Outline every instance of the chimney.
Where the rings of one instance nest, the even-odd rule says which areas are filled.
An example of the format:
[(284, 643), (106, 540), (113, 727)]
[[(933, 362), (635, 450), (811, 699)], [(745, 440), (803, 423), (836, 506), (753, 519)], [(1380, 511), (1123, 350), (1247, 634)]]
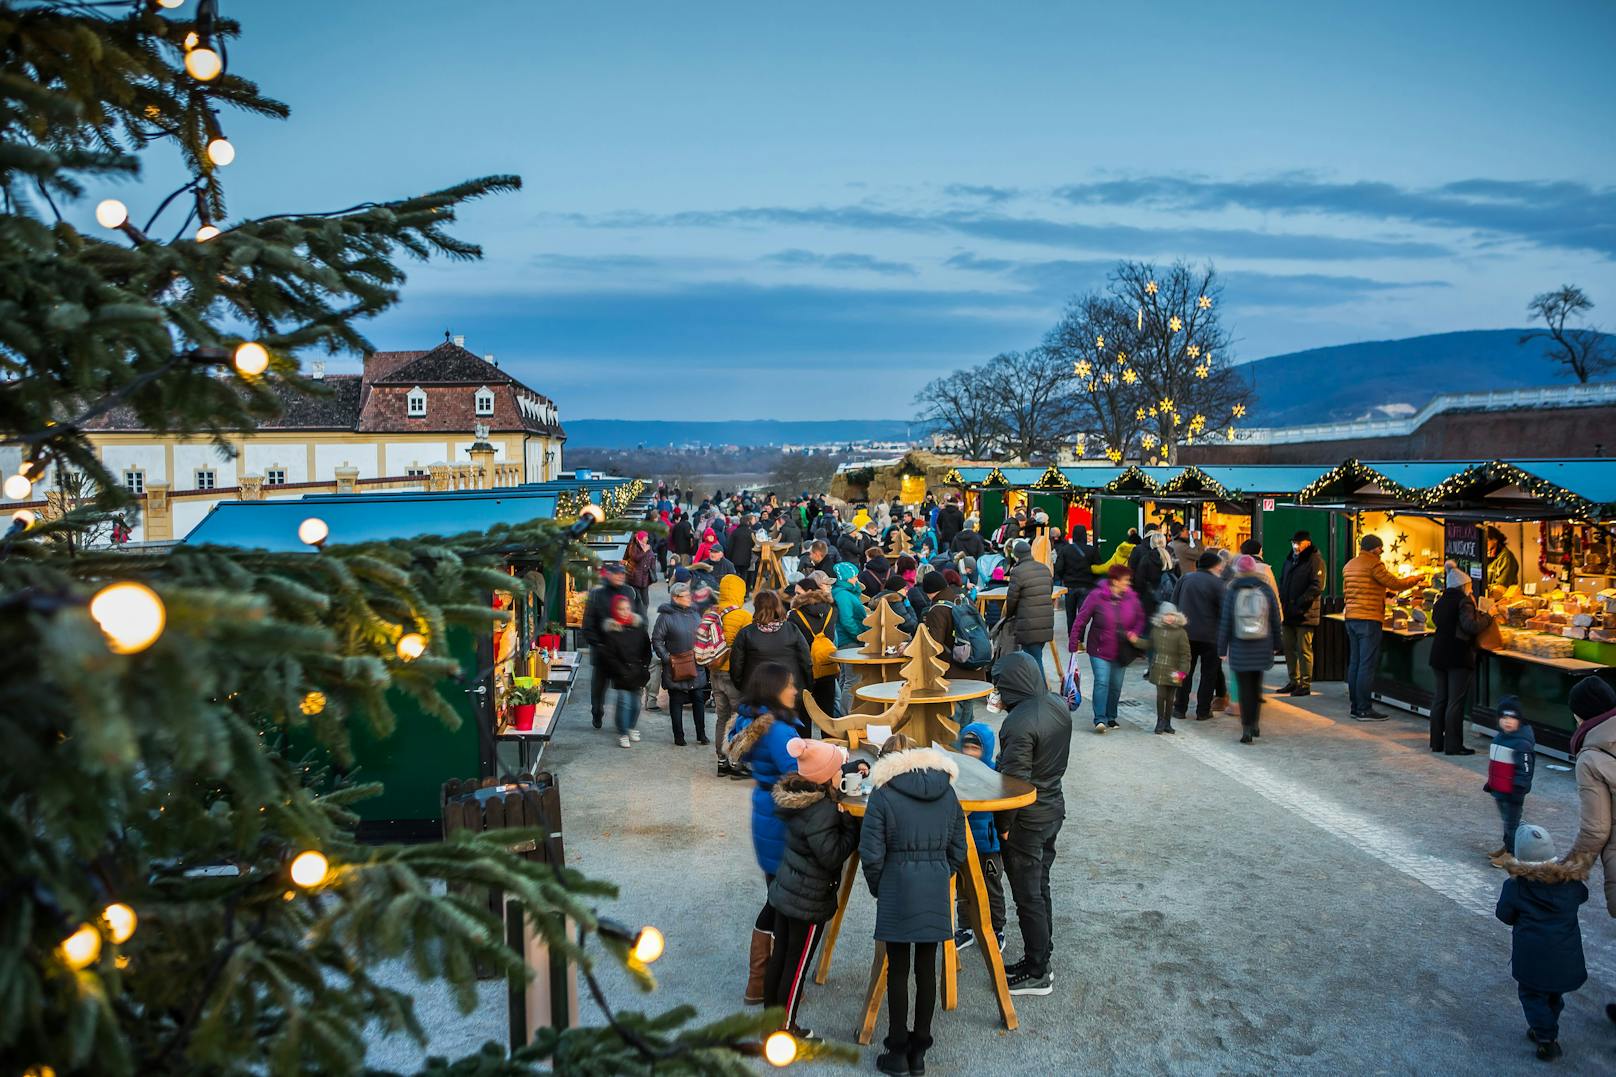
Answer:
[(457, 335), (453, 337), (453, 343), (458, 347), (464, 347), (466, 339), (464, 335)]
[(319, 381), (324, 379), (325, 373), (325, 360), (316, 360), (311, 363), (310, 376), (311, 380)]
[(483, 355), (484, 361), (496, 367), (497, 367), (497, 363), (494, 353), (488, 353)]

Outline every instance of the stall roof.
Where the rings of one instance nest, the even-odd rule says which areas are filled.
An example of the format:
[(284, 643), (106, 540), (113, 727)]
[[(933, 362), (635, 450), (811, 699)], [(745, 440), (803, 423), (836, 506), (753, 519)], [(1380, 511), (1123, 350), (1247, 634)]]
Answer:
[(1198, 469), (1230, 494), (1259, 495), (1283, 495), (1296, 493), (1331, 470), (1327, 465), (1206, 465)]
[(954, 467), (945, 477), (945, 482), (966, 487), (975, 487), (983, 485), (991, 474), (998, 469), (984, 466)]
[(1616, 459), (1602, 458), (1587, 458), (1571, 460), (1518, 460), (1509, 462), (1513, 467), (1558, 487), (1599, 506), (1616, 507)]
[(302, 520), (317, 515), (327, 523), (332, 544), (411, 538), (430, 535), (449, 536), (488, 529), (499, 524), (516, 524), (555, 518), (556, 499), (554, 493), (531, 493), (510, 489), (429, 493), (409, 492), (320, 496), (315, 498), (259, 501), (221, 501), (184, 538), (187, 544), (209, 544), (263, 549), (281, 552), (311, 550), (296, 535)]
[(1094, 463), (1060, 467), (1059, 472), (1073, 488), (1088, 491), (1100, 490), (1123, 473), (1124, 468), (1118, 465)]

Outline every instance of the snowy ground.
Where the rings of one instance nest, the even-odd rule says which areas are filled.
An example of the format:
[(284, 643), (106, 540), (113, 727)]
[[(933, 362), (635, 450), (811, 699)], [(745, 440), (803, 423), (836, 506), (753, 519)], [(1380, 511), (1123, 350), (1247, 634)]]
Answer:
[[(1481, 791), (1486, 753), (1458, 760), (1428, 753), (1424, 720), (1407, 715), (1367, 726), (1348, 720), (1342, 685), (1320, 684), (1311, 698), (1276, 700), (1265, 706), (1261, 741), (1242, 747), (1234, 717), (1185, 723), (1178, 737), (1153, 737), (1152, 691), (1136, 670), (1128, 677), (1120, 729), (1095, 737), (1081, 715), (1066, 784), (1068, 814), (1051, 883), (1055, 898), (1055, 994), (1016, 1000), (1022, 1027), (1012, 1034), (999, 1028), (981, 961), (966, 950), (959, 1010), (939, 1014), (930, 1073), (1329, 1074), (1536, 1073), (1509, 968), (1509, 931), (1491, 916), (1502, 875), (1484, 857), (1499, 840), (1491, 798)], [(615, 915), (631, 923), (655, 923), (668, 937), (658, 994), (644, 999), (621, 978), (610, 979), (616, 1004), (657, 1009), (688, 1001), (709, 1018), (739, 1009), (750, 923), (765, 894), (748, 842), (748, 784), (715, 778), (711, 748), (672, 746), (666, 715), (651, 711), (642, 718), (643, 743), (622, 751), (610, 729), (590, 728), (587, 688), (575, 694), (544, 764), (561, 780), (569, 864), (622, 887)], [(1592, 980), (1566, 1001), (1560, 1069), (1616, 1073), (1616, 1029), (1602, 1011), (1616, 996), (1616, 925), (1607, 914), (1596, 875), (1581, 921)], [(852, 1039), (868, 971), (874, 906), (860, 880), (827, 985), (810, 989), (802, 1010), (804, 1023), (828, 1036)], [(429, 1052), (454, 1056), (504, 1034), (504, 995), (489, 984), (481, 1012), (462, 1019), (440, 994), (423, 994), (417, 1002), (435, 1037)], [(1575, 784), (1545, 757), (1525, 817), (1548, 828), (1562, 850), (1575, 829)], [(373, 1064), (409, 1067), (412, 1045), (378, 1044)], [(1012, 909), (1007, 956), (1021, 953)]]

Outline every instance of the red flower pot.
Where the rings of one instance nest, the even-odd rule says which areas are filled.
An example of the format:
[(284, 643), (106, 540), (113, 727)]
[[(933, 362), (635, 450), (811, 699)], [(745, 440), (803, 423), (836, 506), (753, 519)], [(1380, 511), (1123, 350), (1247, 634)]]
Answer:
[(561, 648), (561, 643), (562, 637), (559, 635), (544, 634), (537, 637), (537, 641), (539, 648), (554, 652), (558, 652)]
[(517, 731), (528, 731), (532, 729), (537, 706), (536, 704), (527, 704), (525, 705), (517, 705), (512, 708), (513, 726)]

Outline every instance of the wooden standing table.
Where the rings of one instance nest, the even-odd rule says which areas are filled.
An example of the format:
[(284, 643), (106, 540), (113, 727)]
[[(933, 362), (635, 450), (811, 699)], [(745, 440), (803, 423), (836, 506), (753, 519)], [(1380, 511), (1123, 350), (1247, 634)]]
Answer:
[[(893, 725), (893, 732), (902, 732), (918, 745), (924, 746), (935, 742), (953, 745), (960, 731), (952, 718), (956, 703), (984, 698), (992, 693), (993, 685), (987, 681), (955, 679), (949, 681), (946, 690), (912, 690), (906, 712)], [(885, 707), (895, 704), (904, 686), (902, 682), (891, 681), (858, 688), (856, 698)]]
[[(999, 1012), (1007, 1030), (1016, 1030), (1019, 1023), (1008, 987), (1002, 955), (995, 943), (983, 873), (967, 821), (966, 897), (978, 946), (988, 970)], [(960, 770), (953, 787), (964, 812), (1009, 810), (1033, 804), (1037, 793), (1029, 783), (1002, 775), (973, 757), (949, 752)], [(862, 1045), (871, 1044), (885, 994), (888, 967), (885, 943), (876, 940), (862, 1021), (855, 1038)], [(856, 850), (844, 869), (836, 911), (828, 927), (815, 981), (822, 986), (827, 980), (837, 938), (857, 878), (860, 859)], [(943, 944), (942, 1005), (946, 1011), (958, 1006), (958, 952), (951, 935)], [(839, 804), (856, 817), (864, 816), (868, 797), (862, 796), (843, 796)], [(867, 746), (852, 754), (873, 764), (875, 754)], [(949, 898), (952, 907), (955, 892), (951, 881)]]

